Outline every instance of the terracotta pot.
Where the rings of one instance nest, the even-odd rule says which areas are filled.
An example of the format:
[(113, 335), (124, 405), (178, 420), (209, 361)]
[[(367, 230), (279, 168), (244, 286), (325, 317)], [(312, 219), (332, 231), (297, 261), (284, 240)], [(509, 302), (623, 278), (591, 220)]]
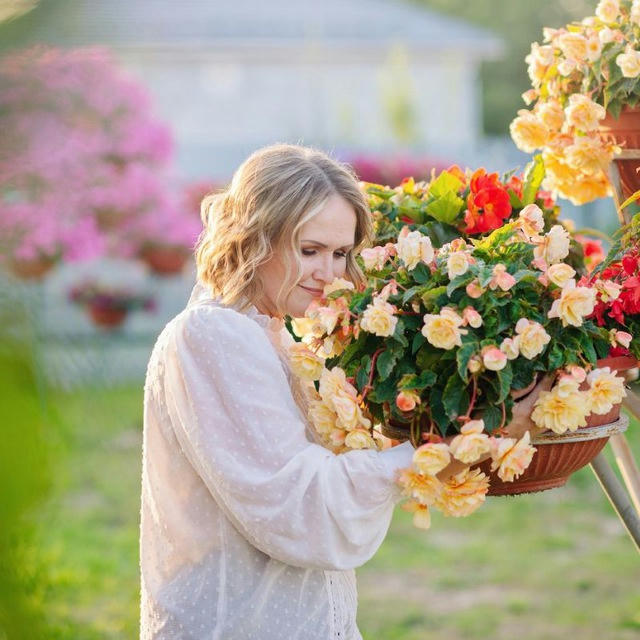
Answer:
[(18, 259), (11, 260), (10, 267), (13, 274), (22, 279), (31, 280), (38, 280), (42, 278), (52, 269), (56, 262), (55, 258), (44, 257), (41, 257), (28, 260)]
[(127, 309), (115, 309), (89, 305), (87, 308), (92, 322), (96, 325), (103, 328), (115, 328), (121, 325), (125, 319), (127, 314)]
[(151, 246), (143, 249), (140, 254), (141, 259), (145, 262), (152, 272), (158, 275), (164, 276), (173, 275), (181, 272), (190, 253), (182, 247), (158, 246)]
[(592, 461), (605, 446), (610, 436), (625, 431), (628, 425), (628, 418), (622, 416), (612, 423), (591, 427), (583, 427), (572, 433), (558, 434), (549, 431), (534, 438), (533, 443), (537, 450), (528, 469), (515, 482), (504, 482), (494, 473), (490, 472), (491, 460), (488, 460), (477, 466), (490, 477), (489, 496), (515, 495), (538, 492), (563, 486), (571, 475)]
[[(600, 131), (604, 138), (618, 145), (625, 151), (637, 150), (640, 154), (640, 109), (632, 109), (625, 107), (617, 120), (608, 113), (601, 124)], [(640, 176), (637, 172), (640, 167), (640, 159), (626, 158), (613, 159), (618, 169), (625, 200), (640, 188)]]

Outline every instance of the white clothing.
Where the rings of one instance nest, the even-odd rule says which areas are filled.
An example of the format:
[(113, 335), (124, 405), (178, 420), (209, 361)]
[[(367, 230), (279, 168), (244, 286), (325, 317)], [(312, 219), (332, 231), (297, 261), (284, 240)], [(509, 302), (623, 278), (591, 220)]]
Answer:
[(186, 309), (166, 325), (151, 354), (145, 386), (140, 551), (141, 585), (141, 639), (280, 640), (361, 640), (356, 623), (357, 600), (354, 569), (373, 556), (385, 536), (400, 492), (394, 481), (395, 469), (410, 465), (413, 449), (410, 442), (384, 451), (360, 450), (337, 455), (312, 441), (306, 418), (295, 401), (285, 351), (291, 339), (281, 321), (259, 314), (254, 306), (245, 312), (219, 304), (198, 284)]

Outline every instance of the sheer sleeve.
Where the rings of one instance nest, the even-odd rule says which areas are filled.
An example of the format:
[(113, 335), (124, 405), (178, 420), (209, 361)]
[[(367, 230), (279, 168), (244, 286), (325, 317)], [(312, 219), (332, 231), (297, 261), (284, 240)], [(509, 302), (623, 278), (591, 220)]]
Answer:
[(374, 554), (386, 534), (399, 491), (394, 482), (395, 469), (410, 465), (413, 449), (409, 442), (385, 451), (359, 450), (337, 455), (306, 439), (304, 423), (291, 394), (285, 372), (265, 332), (254, 320), (229, 308), (198, 304), (177, 318), (167, 345), (165, 369), (165, 395), (170, 418), (182, 450), (230, 521), (251, 544), (277, 560), (301, 567), (344, 570), (360, 566)]

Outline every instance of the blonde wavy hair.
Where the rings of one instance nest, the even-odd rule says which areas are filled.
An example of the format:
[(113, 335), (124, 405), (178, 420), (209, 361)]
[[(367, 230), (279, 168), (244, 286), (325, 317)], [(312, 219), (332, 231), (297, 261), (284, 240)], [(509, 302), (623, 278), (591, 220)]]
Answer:
[(319, 212), (332, 195), (338, 194), (353, 207), (356, 215), (355, 247), (347, 253), (346, 276), (357, 285), (365, 279), (355, 259), (356, 253), (372, 239), (373, 233), (370, 212), (355, 175), (349, 167), (336, 161), (322, 151), (297, 145), (277, 144), (257, 150), (237, 169), (229, 186), (224, 191), (207, 195), (201, 203), (201, 215), (204, 227), (196, 247), (197, 276), (225, 304), (246, 307), (260, 299), (264, 289), (257, 270), (277, 252), (281, 252), (287, 275), (277, 296), (276, 305), (281, 313), (286, 299), (302, 276), (300, 260), (299, 237), (301, 226)]

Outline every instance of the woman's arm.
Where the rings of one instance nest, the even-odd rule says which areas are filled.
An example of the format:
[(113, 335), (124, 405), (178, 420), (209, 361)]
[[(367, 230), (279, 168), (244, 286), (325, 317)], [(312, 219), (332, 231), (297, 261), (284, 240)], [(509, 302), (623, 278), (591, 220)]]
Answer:
[(394, 505), (401, 497), (393, 479), (397, 468), (409, 466), (414, 449), (408, 443), (385, 451), (359, 450), (337, 455), (305, 439), (303, 422), (290, 391), (285, 372), (264, 331), (253, 320), (230, 309), (200, 305), (186, 311), (176, 322), (166, 352), (165, 393), (171, 422), (182, 449), (221, 508), (243, 536), (264, 553), (292, 565), (330, 569), (347, 569), (361, 565), (375, 553), (387, 532)]

